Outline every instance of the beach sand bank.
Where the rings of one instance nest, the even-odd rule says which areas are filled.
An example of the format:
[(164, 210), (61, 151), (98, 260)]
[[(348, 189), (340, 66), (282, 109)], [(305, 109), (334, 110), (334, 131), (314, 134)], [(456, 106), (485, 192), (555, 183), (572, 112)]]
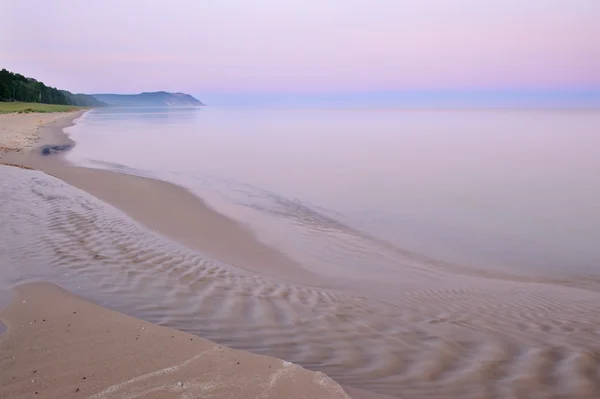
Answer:
[(0, 398), (68, 398), (72, 397), (105, 398), (312, 398), (349, 398), (339, 385), (322, 373), (308, 371), (296, 365), (277, 359), (230, 349), (199, 337), (168, 328), (158, 326), (102, 308), (79, 298), (52, 284), (34, 283), (17, 287), (13, 302), (0, 313), (0, 317), (9, 328), (0, 340)]

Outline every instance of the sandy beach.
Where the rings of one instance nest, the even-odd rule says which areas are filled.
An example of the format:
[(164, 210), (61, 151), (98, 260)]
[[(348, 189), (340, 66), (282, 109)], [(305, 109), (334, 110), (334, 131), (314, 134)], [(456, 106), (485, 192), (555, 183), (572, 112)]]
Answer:
[[(1, 312), (0, 361), (0, 397), (43, 397), (54, 398), (77, 397), (123, 397), (288, 398), (342, 398), (349, 397), (340, 386), (324, 374), (311, 372), (291, 363), (274, 358), (233, 350), (210, 341), (172, 329), (157, 326), (92, 304), (49, 283), (15, 285), (14, 296), (3, 287), (0, 304), (7, 307)], [(263, 265), (277, 265), (288, 269), (290, 278), (307, 281), (314, 277), (306, 273), (294, 274), (291, 261), (281, 254), (259, 243), (248, 229), (212, 210), (184, 189), (170, 184), (132, 176), (69, 166), (58, 157), (47, 158), (40, 155), (40, 149), (47, 145), (73, 145), (72, 141), (61, 131), (83, 112), (50, 114), (0, 115), (0, 147), (2, 151), (0, 163), (12, 165), (0, 167), (17, 170), (15, 166), (42, 170), (111, 203), (147, 225), (149, 229), (171, 235), (190, 247), (204, 250), (224, 261), (251, 269), (261, 267), (260, 272), (278, 274), (279, 270), (270, 270)], [(171, 213), (160, 212), (169, 203), (179, 204)], [(132, 197), (145, 200), (132, 202)]]
[(0, 340), (0, 398), (73, 398), (77, 397), (100, 398), (300, 398), (350, 398), (340, 386), (322, 373), (313, 373), (293, 364), (277, 359), (234, 350), (177, 330), (161, 327), (102, 308), (74, 296), (52, 284), (36, 283), (17, 287), (15, 300), (0, 315), (9, 328)]
[[(40, 127), (47, 125), (65, 118), (71, 119), (71, 116), (67, 116), (61, 112), (53, 113), (6, 114), (0, 115), (0, 157), (7, 153), (23, 153), (31, 151), (33, 147), (42, 145), (48, 141), (52, 141), (55, 138), (47, 135), (41, 136)], [(74, 118), (82, 113), (78, 112), (73, 114)], [(63, 137), (62, 141), (68, 140)]]
[[(0, 162), (28, 167), (0, 166), (0, 263), (0, 302), (7, 306), (0, 316), (7, 328), (0, 339), (0, 396), (5, 397), (80, 397), (140, 397), (344, 397), (342, 389), (355, 398), (418, 397), (469, 398), (596, 398), (600, 392), (599, 317), (600, 289), (594, 276), (540, 276), (515, 278), (491, 272), (454, 269), (447, 265), (406, 260), (392, 285), (342, 287), (337, 280), (314, 275), (278, 250), (261, 242), (248, 227), (219, 213), (185, 189), (169, 183), (118, 173), (71, 166), (58, 153), (42, 157), (40, 148), (74, 144), (62, 130), (80, 115), (70, 114), (54, 120), (39, 130), (30, 115), (0, 115), (0, 126), (12, 126), (10, 143), (29, 143), (18, 150), (3, 153)], [(208, 363), (223, 371), (219, 376), (206, 368)], [(2, 146), (16, 148), (0, 135)], [(235, 380), (223, 391), (218, 387)]]

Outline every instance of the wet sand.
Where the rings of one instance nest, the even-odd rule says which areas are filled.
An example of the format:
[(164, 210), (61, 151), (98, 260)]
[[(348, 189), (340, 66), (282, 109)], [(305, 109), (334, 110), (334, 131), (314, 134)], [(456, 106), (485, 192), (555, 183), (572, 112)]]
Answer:
[[(215, 213), (199, 200), (175, 186), (146, 179), (67, 166), (57, 157), (44, 158), (33, 154), (23, 153), (6, 156), (11, 162), (25, 164), (58, 176), (61, 180), (35, 170), (0, 167), (0, 233), (5, 239), (0, 245), (0, 261), (4, 261), (2, 272), (10, 285), (39, 280), (53, 281), (93, 302), (159, 324), (185, 331), (232, 347), (287, 360), (313, 371), (322, 371), (343, 385), (355, 398), (375, 392), (395, 397), (496, 398), (596, 398), (600, 388), (600, 286), (594, 278), (556, 280), (542, 277), (516, 280), (489, 275), (468, 274), (431, 264), (417, 263), (402, 265), (404, 280), (397, 283), (391, 292), (380, 286), (364, 291), (336, 287), (336, 280), (316, 279), (274, 250), (261, 244), (241, 225)], [(173, 210), (174, 224), (170, 214), (163, 215), (165, 209)], [(196, 221), (186, 226), (187, 217)]]
[(161, 327), (108, 310), (85, 301), (51, 284), (35, 283), (17, 287), (15, 300), (0, 315), (9, 328), (0, 340), (0, 398), (81, 398), (138, 398), (350, 398), (340, 386), (324, 374), (311, 372), (289, 362), (230, 349), (201, 338), (172, 329)]

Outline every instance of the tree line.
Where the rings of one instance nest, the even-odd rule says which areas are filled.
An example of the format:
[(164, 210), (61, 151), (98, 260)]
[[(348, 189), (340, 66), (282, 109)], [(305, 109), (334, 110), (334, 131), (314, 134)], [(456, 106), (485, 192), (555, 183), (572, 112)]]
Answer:
[(2, 69), (0, 72), (0, 101), (17, 101), (65, 105), (80, 106), (101, 106), (105, 104), (91, 96), (83, 94), (74, 94), (67, 91), (48, 86), (43, 83), (28, 77)]

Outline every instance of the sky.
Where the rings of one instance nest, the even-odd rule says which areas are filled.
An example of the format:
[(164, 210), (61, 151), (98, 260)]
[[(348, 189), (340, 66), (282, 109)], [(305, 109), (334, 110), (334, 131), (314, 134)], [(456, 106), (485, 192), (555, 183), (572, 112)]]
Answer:
[(559, 92), (600, 91), (600, 0), (232, 0), (113, 0), (93, 1), (3, 0), (0, 30), (0, 66), (74, 92), (111, 92), (128, 93), (163, 90), (227, 96), (236, 93), (313, 93), (476, 92)]

